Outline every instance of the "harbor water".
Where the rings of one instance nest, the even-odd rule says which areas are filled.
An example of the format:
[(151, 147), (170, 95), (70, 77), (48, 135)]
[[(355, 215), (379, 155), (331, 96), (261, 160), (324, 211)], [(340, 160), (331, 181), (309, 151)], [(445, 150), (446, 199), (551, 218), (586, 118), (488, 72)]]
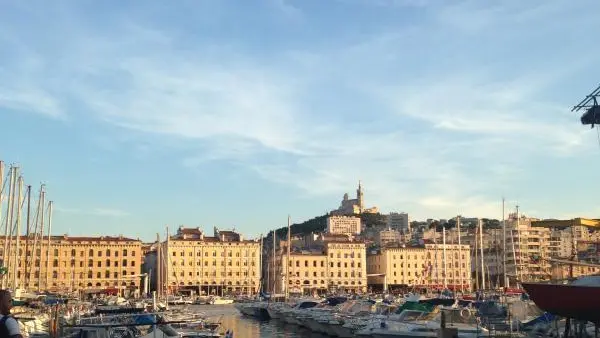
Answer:
[(240, 314), (233, 305), (188, 305), (184, 307), (189, 311), (206, 314), (207, 317), (216, 319), (220, 317), (223, 331), (228, 330), (233, 330), (234, 334), (234, 338), (255, 338), (278, 337), (292, 338), (301, 337), (326, 337), (323, 335), (313, 333), (309, 330), (294, 325), (284, 324), (282, 322), (273, 320), (267, 321), (259, 321), (253, 318), (246, 317)]

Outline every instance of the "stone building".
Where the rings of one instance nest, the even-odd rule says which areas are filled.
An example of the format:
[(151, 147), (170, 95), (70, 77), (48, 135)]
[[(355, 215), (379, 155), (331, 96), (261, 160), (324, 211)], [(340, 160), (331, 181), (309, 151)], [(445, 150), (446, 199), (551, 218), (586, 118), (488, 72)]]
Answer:
[(233, 293), (255, 294), (259, 291), (261, 274), (260, 242), (256, 240), (245, 240), (242, 235), (233, 231), (221, 231), (215, 227), (213, 236), (206, 236), (203, 231), (198, 228), (186, 228), (180, 227), (176, 234), (161, 244), (158, 256), (160, 275), (160, 284), (165, 292), (167, 287), (171, 292), (184, 292), (184, 290), (198, 294), (210, 294)]
[(361, 220), (359, 217), (347, 216), (328, 216), (327, 219), (327, 233), (332, 234), (357, 235), (361, 233)]
[(419, 246), (407, 246), (399, 245), (395, 247), (387, 247), (370, 252), (367, 256), (368, 285), (378, 289), (389, 287), (394, 288), (407, 286), (429, 288), (443, 288), (471, 290), (471, 277), (470, 270), (471, 262), (469, 245), (446, 244), (445, 249), (443, 244), (426, 244)]
[[(49, 244), (47, 236), (35, 242), (32, 236), (28, 239), (23, 235), (19, 242), (18, 264), (15, 265), (16, 238), (11, 239), (7, 249), (8, 260), (4, 261), (4, 248), (0, 248), (0, 258), (8, 269), (8, 273), (3, 278), (3, 286), (13, 288), (21, 288), (32, 291), (44, 291), (63, 292), (76, 291), (97, 292), (108, 289), (115, 290), (120, 290), (122, 294), (132, 294), (141, 292), (141, 280), (140, 276), (142, 257), (140, 240), (132, 238), (103, 236), (97, 237), (73, 237), (66, 235), (62, 236), (51, 236)], [(18, 265), (18, 270), (13, 268)]]
[[(344, 290), (352, 292), (365, 292), (367, 287), (366, 260), (366, 248), (364, 242), (345, 240), (323, 242), (322, 247), (309, 250), (291, 250), (289, 260), (287, 256), (287, 245), (285, 241), (281, 241), (275, 256), (275, 265), (271, 256), (266, 274), (272, 282), (269, 291), (280, 294), (285, 292), (287, 286), (290, 292), (299, 293), (323, 292), (337, 290)], [(289, 278), (285, 278), (288, 271)]]

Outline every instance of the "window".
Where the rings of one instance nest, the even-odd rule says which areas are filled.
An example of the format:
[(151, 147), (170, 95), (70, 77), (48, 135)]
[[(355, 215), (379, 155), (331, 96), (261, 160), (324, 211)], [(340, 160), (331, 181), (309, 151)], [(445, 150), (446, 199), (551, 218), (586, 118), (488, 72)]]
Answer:
[(88, 267), (93, 267), (93, 261), (94, 260), (90, 259), (88, 261)]
[(55, 259), (53, 262), (53, 267), (58, 267), (58, 260)]
[(110, 255), (110, 251), (108, 248), (106, 251), (106, 256), (109, 257), (110, 257), (111, 253)]
[(123, 259), (122, 264), (123, 267), (127, 267), (127, 260), (125, 259)]
[(72, 249), (71, 251), (71, 255), (73, 258), (76, 254), (76, 253), (75, 249)]
[(123, 255), (124, 257), (127, 256), (127, 249), (123, 249)]
[(106, 267), (110, 267), (111, 265), (110, 259), (109, 261), (107, 258), (106, 263)]
[(90, 249), (89, 252), (89, 256), (92, 257), (94, 256), (94, 252), (93, 249)]
[(58, 249), (54, 249), (54, 254), (55, 258), (57, 256), (59, 256), (59, 250)]

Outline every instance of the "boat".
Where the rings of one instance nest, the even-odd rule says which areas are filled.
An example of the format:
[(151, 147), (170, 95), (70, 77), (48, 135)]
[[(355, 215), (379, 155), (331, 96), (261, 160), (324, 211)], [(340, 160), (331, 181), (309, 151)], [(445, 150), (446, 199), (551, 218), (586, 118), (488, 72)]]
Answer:
[(213, 305), (220, 305), (233, 304), (234, 302), (234, 300), (230, 298), (224, 298), (216, 296), (210, 298), (207, 303)]
[(522, 283), (523, 287), (527, 292), (532, 301), (541, 309), (552, 314), (563, 317), (592, 322), (596, 324), (600, 324), (600, 304), (597, 299), (600, 299), (600, 275), (594, 275), (590, 276), (584, 276), (568, 284), (530, 283)]

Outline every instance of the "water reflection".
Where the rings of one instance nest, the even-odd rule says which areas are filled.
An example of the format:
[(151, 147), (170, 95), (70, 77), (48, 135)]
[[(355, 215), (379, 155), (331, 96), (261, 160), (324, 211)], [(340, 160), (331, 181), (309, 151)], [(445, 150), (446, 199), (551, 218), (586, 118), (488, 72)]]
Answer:
[(233, 330), (234, 334), (234, 338), (264, 338), (269, 337), (288, 338), (311, 337), (325, 337), (324, 335), (314, 334), (310, 330), (293, 325), (289, 325), (276, 321), (259, 321), (242, 316), (238, 312), (233, 306), (229, 305), (211, 305), (207, 306), (194, 306), (194, 311), (204, 313), (212, 318), (221, 318), (221, 322), (225, 331), (227, 329)]

